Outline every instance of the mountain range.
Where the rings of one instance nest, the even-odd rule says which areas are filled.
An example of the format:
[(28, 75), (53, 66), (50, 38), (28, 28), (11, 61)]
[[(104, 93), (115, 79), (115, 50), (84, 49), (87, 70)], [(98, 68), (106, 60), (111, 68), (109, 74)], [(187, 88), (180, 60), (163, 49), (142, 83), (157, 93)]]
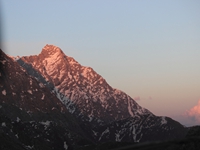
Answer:
[(5, 149), (72, 149), (82, 149), (87, 148), (105, 143), (129, 143), (133, 144), (145, 142), (150, 142), (171, 140), (184, 138), (190, 129), (185, 127), (178, 122), (166, 116), (156, 116), (153, 113), (137, 104), (135, 100), (122, 91), (112, 88), (101, 75), (97, 73), (90, 67), (85, 67), (78, 63), (75, 59), (64, 54), (60, 48), (52, 45), (46, 45), (42, 50), (40, 54), (36, 55), (19, 57), (12, 57), (7, 55), (2, 51), (0, 51), (0, 138), (3, 143), (0, 148)]

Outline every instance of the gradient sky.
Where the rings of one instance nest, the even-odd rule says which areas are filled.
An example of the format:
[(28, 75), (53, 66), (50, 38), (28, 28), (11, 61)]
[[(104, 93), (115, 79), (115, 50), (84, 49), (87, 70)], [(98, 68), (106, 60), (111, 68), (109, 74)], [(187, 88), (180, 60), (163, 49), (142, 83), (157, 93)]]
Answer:
[(150, 0), (84, 0), (61, 0), (57, 1), (53, 0), (36, 0), (32, 1), (22, 0), (1, 0), (2, 26), (2, 49), (8, 54), (14, 56), (32, 55), (39, 54), (42, 48), (47, 44), (52, 44), (61, 48), (66, 55), (74, 57), (78, 62), (85, 66), (90, 66), (98, 73), (103, 76), (110, 85), (125, 92), (137, 101), (143, 107), (147, 108), (156, 115), (170, 116), (185, 125), (189, 125), (200, 124), (200, 101), (200, 70), (200, 0)]

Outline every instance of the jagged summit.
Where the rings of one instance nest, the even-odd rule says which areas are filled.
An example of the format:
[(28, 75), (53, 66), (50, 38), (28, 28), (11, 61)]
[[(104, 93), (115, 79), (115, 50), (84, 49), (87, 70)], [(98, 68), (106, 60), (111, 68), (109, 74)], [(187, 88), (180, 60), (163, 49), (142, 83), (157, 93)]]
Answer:
[(42, 52), (44, 51), (53, 52), (58, 52), (62, 51), (60, 48), (54, 45), (51, 45), (47, 44), (43, 47)]
[(72, 57), (70, 57), (64, 54), (64, 53), (59, 47), (52, 45), (46, 44), (39, 55), (41, 61), (42, 60), (46, 60), (48, 63), (48, 61), (52, 63), (57, 61), (59, 60), (61, 60), (59, 61), (64, 60), (71, 64), (78, 64), (78, 62)]
[(64, 55), (63, 51), (58, 47), (56, 46), (47, 44), (47, 46), (46, 44), (39, 55), (40, 56), (44, 57), (43, 58), (47, 57), (51, 57), (53, 59), (57, 58), (56, 57)]

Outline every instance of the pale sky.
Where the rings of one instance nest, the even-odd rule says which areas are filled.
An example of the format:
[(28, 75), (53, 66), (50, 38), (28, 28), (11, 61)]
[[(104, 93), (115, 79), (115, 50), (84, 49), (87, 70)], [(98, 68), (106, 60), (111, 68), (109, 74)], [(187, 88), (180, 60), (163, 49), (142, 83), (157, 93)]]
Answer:
[(2, 49), (8, 54), (14, 56), (32, 55), (39, 54), (42, 48), (47, 44), (52, 44), (61, 48), (66, 55), (74, 57), (78, 62), (85, 66), (90, 66), (98, 73), (103, 76), (112, 87), (122, 90), (133, 98), (143, 107), (147, 108), (156, 115), (168, 116), (179, 121), (185, 125), (189, 125), (200, 124), (200, 111), (196, 111), (200, 106), (198, 102), (200, 99), (200, 0), (141, 0), (73, 0), (61, 0), (57, 1), (53, 0), (36, 0), (32, 1), (22, 0), (1, 0), (2, 32)]

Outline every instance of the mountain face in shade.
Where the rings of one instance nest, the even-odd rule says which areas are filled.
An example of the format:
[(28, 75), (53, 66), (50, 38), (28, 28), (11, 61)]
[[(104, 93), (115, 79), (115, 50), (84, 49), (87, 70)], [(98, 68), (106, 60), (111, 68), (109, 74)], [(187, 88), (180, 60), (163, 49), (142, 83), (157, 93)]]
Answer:
[(74, 146), (79, 147), (82, 143), (86, 144), (90, 144), (92, 143), (86, 133), (82, 129), (79, 122), (70, 114), (66, 108), (54, 94), (40, 82), (31, 76), (15, 61), (0, 50), (0, 142), (1, 140), (0, 149), (24, 150), (37, 149), (73, 149)]
[(187, 131), (187, 129), (177, 122), (167, 117), (160, 117), (156, 116), (146, 109), (138, 105), (130, 96), (119, 90), (113, 88), (98, 74), (90, 67), (86, 67), (81, 65), (71, 57), (66, 56), (60, 48), (52, 45), (46, 45), (39, 55), (20, 57), (22, 58), (16, 60), (32, 78), (36, 79), (40, 83), (41, 83), (62, 102), (66, 109), (79, 123), (87, 136), (91, 138), (94, 142), (101, 142), (112, 141), (137, 142), (161, 140), (180, 138), (184, 137)]

